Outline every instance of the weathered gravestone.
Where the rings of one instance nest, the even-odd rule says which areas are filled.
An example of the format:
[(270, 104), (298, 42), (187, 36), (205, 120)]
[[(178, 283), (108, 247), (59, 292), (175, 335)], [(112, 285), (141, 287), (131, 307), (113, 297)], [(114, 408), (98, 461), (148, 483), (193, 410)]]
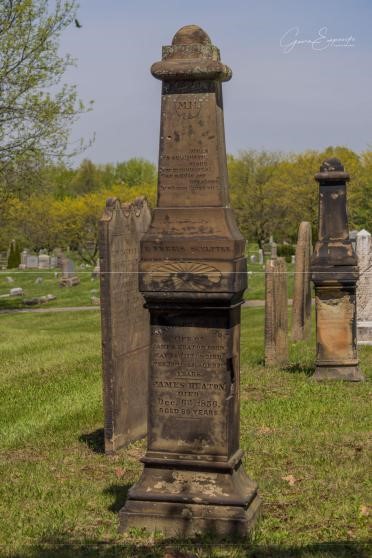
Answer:
[(144, 307), (144, 299), (139, 290), (138, 279), (139, 243), (151, 220), (151, 214), (146, 201), (141, 198), (130, 204), (121, 204), (118, 199), (108, 199), (99, 229), (102, 338), (104, 402), (104, 428), (105, 452), (111, 453), (137, 439), (147, 435), (147, 404), (150, 332), (149, 312)]
[(356, 237), (356, 249), (358, 258), (359, 272), (359, 280), (357, 286), (357, 342), (361, 345), (372, 345), (372, 247), (371, 234), (365, 230), (361, 230)]
[(264, 262), (264, 254), (262, 249), (259, 249), (258, 253), (259, 257), (259, 264), (261, 264), (261, 266)]
[(285, 366), (288, 362), (288, 301), (287, 278), (287, 272), (285, 258), (281, 258), (271, 259), (266, 261), (265, 272), (265, 326), (264, 330), (265, 356), (265, 366)]
[(356, 283), (358, 279), (358, 264), (356, 254), (349, 237), (346, 201), (346, 182), (350, 179), (340, 161), (335, 158), (325, 160), (315, 178), (319, 183), (319, 215), (318, 236), (311, 262), (311, 273), (315, 288), (316, 322), (317, 345), (316, 370), (313, 378), (317, 380), (340, 380), (359, 381), (364, 378), (359, 368), (356, 340)]
[(80, 279), (75, 273), (75, 265), (73, 261), (66, 257), (62, 257), (62, 274), (61, 278), (59, 282), (59, 286), (64, 287), (70, 287), (75, 286), (80, 284)]
[(38, 268), (41, 269), (50, 269), (50, 259), (49, 255), (45, 254), (39, 254), (38, 259)]
[(26, 265), (27, 269), (34, 269), (38, 268), (38, 256), (34, 255), (27, 255), (26, 258)]
[(260, 504), (256, 484), (247, 478), (242, 465), (242, 452), (239, 448), (239, 376), (240, 308), (246, 284), (245, 242), (238, 230), (228, 199), (227, 171), (223, 119), (221, 82), (231, 79), (231, 70), (220, 62), (219, 52), (202, 29), (194, 25), (181, 28), (175, 35), (171, 46), (163, 47), (162, 61), (152, 65), (152, 75), (163, 81), (162, 92), (158, 201), (149, 230), (141, 242), (140, 287), (150, 311), (151, 321), (151, 357), (150, 361), (148, 443), (143, 472), (139, 481), (129, 492), (127, 501), (120, 513), (120, 530), (135, 526), (164, 532), (168, 536), (208, 531), (220, 534), (246, 534), (256, 518)]
[(298, 239), (296, 248), (294, 286), (292, 313), (292, 339), (296, 341), (302, 340), (308, 338), (311, 332), (311, 294), (310, 269), (312, 250), (312, 239), (311, 224), (308, 222), (301, 222), (298, 233)]

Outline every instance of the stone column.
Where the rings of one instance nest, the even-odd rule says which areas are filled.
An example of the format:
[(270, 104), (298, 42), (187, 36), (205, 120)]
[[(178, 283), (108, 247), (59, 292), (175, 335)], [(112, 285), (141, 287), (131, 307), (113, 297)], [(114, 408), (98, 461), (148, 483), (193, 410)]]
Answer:
[(308, 222), (301, 222), (298, 233), (298, 239), (296, 247), (295, 266), (294, 288), (292, 312), (292, 338), (295, 342), (309, 337), (311, 332), (311, 294), (310, 271), (310, 263), (312, 252), (312, 239), (311, 224)]
[(365, 230), (360, 230), (356, 237), (356, 249), (358, 260), (360, 274), (357, 289), (357, 341), (359, 345), (372, 345), (372, 247), (371, 234)]
[(288, 362), (288, 301), (287, 274), (286, 263), (284, 258), (271, 259), (266, 261), (265, 272), (265, 366), (285, 366)]
[(315, 285), (317, 350), (315, 380), (340, 380), (359, 381), (363, 379), (359, 366), (356, 342), (356, 283), (358, 279), (357, 258), (349, 237), (346, 203), (346, 182), (350, 179), (340, 161), (335, 158), (325, 160), (315, 178), (319, 183), (319, 219), (318, 240), (315, 246), (311, 264), (312, 279)]
[(135, 526), (159, 530), (169, 536), (211, 531), (220, 535), (245, 534), (252, 527), (260, 506), (256, 484), (247, 477), (242, 466), (242, 452), (239, 448), (239, 379), (240, 309), (247, 278), (244, 240), (239, 231), (229, 204), (221, 84), (231, 78), (231, 70), (220, 62), (219, 52), (202, 29), (192, 25), (180, 29), (173, 38), (172, 45), (164, 47), (162, 61), (154, 64), (151, 70), (154, 77), (162, 81), (162, 97), (158, 188), (158, 199), (150, 227), (141, 242), (140, 287), (150, 312), (151, 346), (149, 393), (148, 445), (141, 479), (129, 492), (128, 499), (120, 514), (120, 530)]

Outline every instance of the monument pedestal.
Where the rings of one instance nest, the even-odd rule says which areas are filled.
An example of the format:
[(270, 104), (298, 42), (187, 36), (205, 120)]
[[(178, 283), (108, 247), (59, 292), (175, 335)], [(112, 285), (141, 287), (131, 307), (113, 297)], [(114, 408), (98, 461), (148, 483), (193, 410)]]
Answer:
[(151, 462), (151, 458), (146, 458), (144, 471), (138, 484), (131, 490), (126, 506), (120, 513), (120, 527), (122, 531), (130, 527), (144, 527), (152, 531), (163, 531), (169, 536), (191, 536), (204, 532), (210, 532), (220, 536), (235, 535), (245, 536), (258, 517), (260, 506), (260, 498), (257, 493), (257, 485), (246, 476), (241, 463), (241, 452), (237, 452), (229, 462), (191, 462), (186, 464), (172, 459), (172, 464), (167, 465)]

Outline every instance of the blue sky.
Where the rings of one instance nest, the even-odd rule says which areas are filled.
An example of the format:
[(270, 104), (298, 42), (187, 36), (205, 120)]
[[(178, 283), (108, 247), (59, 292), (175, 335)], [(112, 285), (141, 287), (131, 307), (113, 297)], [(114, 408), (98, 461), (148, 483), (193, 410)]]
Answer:
[[(68, 52), (77, 58), (77, 67), (68, 71), (65, 81), (77, 84), (80, 97), (84, 100), (95, 99), (94, 109), (80, 119), (73, 132), (73, 138), (96, 136), (95, 144), (83, 155), (97, 163), (122, 161), (135, 156), (141, 156), (156, 162), (158, 153), (160, 106), (160, 83), (151, 76), (149, 69), (152, 63), (161, 58), (161, 45), (170, 44), (175, 32), (184, 25), (192, 23), (202, 26), (221, 51), (221, 60), (233, 69), (233, 79), (223, 86), (227, 151), (234, 154), (245, 149), (266, 149), (282, 151), (300, 151), (306, 149), (321, 149), (329, 145), (345, 145), (359, 152), (372, 147), (372, 0), (150, 0), (81, 0), (78, 17), (83, 29), (71, 27), (63, 34), (60, 52)], [(326, 45), (325, 38), (320, 45), (296, 44), (290, 52), (285, 53), (281, 45), (291, 43), (293, 39), (314, 41), (321, 32), (328, 39), (354, 39), (349, 42), (352, 46), (320, 48)]]

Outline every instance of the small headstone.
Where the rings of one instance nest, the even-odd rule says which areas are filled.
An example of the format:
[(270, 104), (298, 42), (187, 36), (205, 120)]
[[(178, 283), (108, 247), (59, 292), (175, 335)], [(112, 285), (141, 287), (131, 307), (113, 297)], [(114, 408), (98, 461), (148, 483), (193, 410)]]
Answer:
[(49, 269), (50, 267), (50, 258), (47, 254), (41, 253), (38, 258), (38, 268), (41, 269)]
[(41, 284), (43, 282), (43, 278), (41, 277), (37, 277), (34, 282), (36, 284)]
[(26, 299), (23, 301), (25, 305), (30, 306), (38, 305), (40, 303), (40, 299), (38, 297), (34, 297), (30, 299)]
[(110, 453), (147, 434), (147, 407), (150, 331), (149, 312), (144, 307), (144, 299), (139, 291), (138, 278), (138, 269), (140, 241), (150, 222), (151, 214), (146, 201), (139, 199), (133, 204), (122, 204), (116, 199), (108, 199), (99, 227), (101, 304), (103, 363), (104, 403), (105, 426), (104, 431), (106, 453)]
[(266, 261), (265, 274), (265, 366), (285, 366), (288, 362), (288, 306), (287, 275), (286, 264), (284, 258), (277, 258)]
[(14, 281), (14, 280), (11, 276), (7, 276), (5, 279), (7, 283), (13, 283)]
[(312, 248), (312, 239), (311, 224), (308, 222), (302, 222), (299, 227), (295, 261), (296, 261), (292, 312), (292, 339), (296, 341), (308, 338), (311, 332), (311, 294), (310, 271)]
[(62, 260), (62, 276), (59, 283), (60, 287), (70, 287), (75, 286), (80, 284), (80, 280), (78, 276), (76, 276), (75, 271), (75, 267), (74, 263), (71, 259), (64, 257)]
[(39, 264), (38, 256), (32, 255), (27, 255), (26, 260), (26, 265), (27, 269), (34, 269), (38, 268), (38, 262)]
[(250, 259), (251, 263), (257, 263), (257, 256), (253, 254), (253, 255), (250, 256)]
[(13, 296), (23, 296), (24, 294), (23, 288), (17, 287), (10, 289), (10, 295)]
[(91, 277), (94, 278), (94, 279), (99, 278), (100, 270), (100, 265), (99, 260), (94, 268), (92, 272)]
[(46, 303), (56, 299), (56, 296), (55, 296), (51, 294), (49, 294), (39, 297), (39, 302), (42, 303)]
[(50, 268), (56, 268), (58, 264), (58, 260), (57, 256), (51, 256), (50, 259)]
[(259, 249), (258, 253), (259, 263), (261, 266), (264, 262), (264, 254), (262, 249)]
[(276, 259), (277, 257), (277, 244), (274, 242), (272, 242), (271, 245), (271, 259)]
[(27, 259), (28, 251), (29, 250), (25, 249), (21, 252), (21, 262), (19, 266), (19, 269), (24, 270), (27, 268)]
[(357, 299), (357, 341), (359, 345), (372, 345), (372, 246), (371, 235), (367, 230), (362, 230), (357, 234), (356, 241), (356, 250), (358, 258), (359, 274), (359, 279), (356, 293)]
[(291, 264), (295, 264), (296, 262), (296, 257), (295, 255), (291, 255)]

